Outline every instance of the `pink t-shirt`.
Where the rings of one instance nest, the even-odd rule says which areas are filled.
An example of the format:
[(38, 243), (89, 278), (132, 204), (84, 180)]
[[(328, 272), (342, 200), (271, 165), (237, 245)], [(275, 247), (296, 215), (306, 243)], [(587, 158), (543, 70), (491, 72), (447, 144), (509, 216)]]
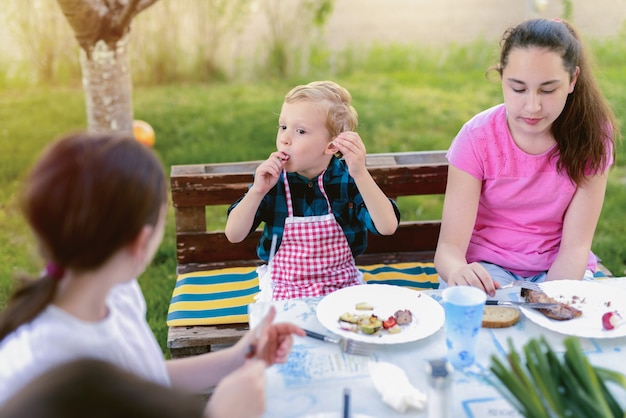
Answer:
[[(466, 256), (468, 262), (485, 261), (495, 264), (523, 277), (529, 277), (548, 270), (555, 259), (560, 246), (564, 216), (576, 190), (576, 186), (565, 173), (559, 173), (556, 168), (558, 155), (553, 148), (540, 155), (529, 155), (517, 147), (508, 129), (505, 106), (501, 104), (478, 114), (464, 125), (452, 143), (447, 154), (450, 164), (468, 173), (482, 182), (482, 192), (480, 196), (476, 222), (469, 244)], [(595, 271), (597, 259), (590, 253), (588, 269)]]

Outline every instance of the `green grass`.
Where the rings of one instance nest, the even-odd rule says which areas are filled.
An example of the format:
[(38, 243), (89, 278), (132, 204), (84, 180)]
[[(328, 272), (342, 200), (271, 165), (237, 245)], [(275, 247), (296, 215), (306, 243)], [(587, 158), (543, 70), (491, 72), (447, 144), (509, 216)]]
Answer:
[[(254, 84), (234, 83), (219, 83), (207, 85), (180, 85), (134, 88), (135, 118), (148, 121), (157, 133), (155, 149), (169, 172), (170, 165), (262, 159), (274, 149), (277, 116), (285, 93), (296, 84), (318, 79), (333, 79), (352, 91), (354, 105), (359, 113), (359, 131), (370, 153), (418, 150), (446, 149), (463, 123), (476, 113), (501, 101), (500, 85), (486, 80), (484, 70), (492, 61), (493, 54), (483, 44), (440, 51), (431, 51), (397, 48), (366, 52), (350, 50), (334, 74), (329, 74), (321, 56), (315, 73), (305, 79), (277, 80)], [(54, 138), (66, 131), (85, 128), (86, 122), (82, 89), (40, 87), (29, 90), (5, 90), (0, 98), (0, 182), (0, 307), (5, 303), (13, 275), (19, 271), (36, 275), (41, 267), (33, 241), (17, 210), (16, 194), (22, 176), (44, 146)], [(153, 263), (139, 279), (148, 304), (148, 320), (165, 352), (167, 330), (165, 323), (170, 296), (175, 280), (175, 251), (173, 213), (170, 209), (165, 237)], [(604, 206), (593, 247), (614, 274), (623, 275), (626, 267), (626, 228), (622, 218), (626, 202), (625, 169), (619, 168), (611, 173)], [(607, 55), (599, 73), (601, 84), (616, 112), (626, 108), (626, 63), (615, 57), (615, 50), (605, 50)], [(424, 199), (401, 199), (402, 218), (413, 219), (440, 218), (441, 198), (431, 197)], [(222, 228), (225, 222), (225, 207), (207, 213), (210, 228)], [(626, 157), (623, 145), (619, 144), (617, 150), (620, 163)], [(625, 115), (619, 114), (622, 126), (626, 126)]]

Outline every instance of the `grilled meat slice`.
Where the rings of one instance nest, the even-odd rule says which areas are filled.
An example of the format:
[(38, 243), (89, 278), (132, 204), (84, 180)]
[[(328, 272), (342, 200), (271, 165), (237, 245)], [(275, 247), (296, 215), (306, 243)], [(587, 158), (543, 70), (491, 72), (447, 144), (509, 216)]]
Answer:
[(549, 318), (561, 321), (574, 319), (579, 317), (582, 315), (582, 311), (574, 307), (564, 303), (560, 303), (560, 302), (541, 291), (526, 289), (522, 289), (521, 294), (526, 302), (547, 303), (556, 303), (556, 306), (549, 308), (544, 308), (538, 309), (539, 311)]

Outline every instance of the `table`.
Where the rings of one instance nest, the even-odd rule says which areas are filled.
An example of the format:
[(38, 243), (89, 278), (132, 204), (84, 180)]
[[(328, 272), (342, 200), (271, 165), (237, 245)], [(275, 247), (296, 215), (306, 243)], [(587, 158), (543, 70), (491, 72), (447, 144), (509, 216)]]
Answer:
[[(352, 395), (352, 410), (354, 414), (362, 414), (373, 417), (426, 417), (426, 411), (409, 410), (402, 414), (384, 404), (369, 375), (367, 365), (370, 361), (391, 363), (403, 368), (413, 386), (426, 393), (428, 389), (426, 367), (427, 360), (445, 356), (445, 326), (434, 334), (422, 340), (397, 345), (374, 345), (374, 351), (367, 357), (343, 354), (338, 346), (309, 338), (296, 337), (293, 349), (287, 363), (270, 367), (267, 372), (267, 409), (265, 417), (303, 417), (313, 414), (337, 412), (341, 411), (343, 388), (350, 388)], [(508, 350), (507, 339), (512, 338), (518, 351), (529, 339), (544, 336), (557, 353), (564, 351), (562, 342), (566, 336), (539, 326), (522, 315), (520, 321), (513, 327), (501, 329), (481, 329), (478, 347), (476, 363), (463, 371), (454, 371), (452, 394), (453, 400), (452, 417), (521, 417), (505, 400), (497, 390), (484, 379), (490, 374), (491, 355), (505, 355)], [(591, 363), (598, 366), (608, 367), (626, 374), (626, 363), (624, 359), (625, 338), (593, 339), (581, 338), (581, 344)], [(306, 328), (331, 335), (317, 320), (315, 309), (320, 299), (315, 299), (276, 301), (277, 321), (290, 321)], [(626, 291), (626, 278), (612, 278), (601, 281), (603, 285), (620, 287)], [(440, 291), (428, 291), (429, 295), (440, 301)]]

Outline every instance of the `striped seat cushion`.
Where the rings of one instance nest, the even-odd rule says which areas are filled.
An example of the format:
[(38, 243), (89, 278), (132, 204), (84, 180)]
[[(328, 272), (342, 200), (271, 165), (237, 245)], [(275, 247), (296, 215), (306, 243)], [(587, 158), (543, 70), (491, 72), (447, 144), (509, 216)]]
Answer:
[(244, 323), (248, 321), (247, 306), (254, 301), (254, 296), (259, 292), (258, 279), (255, 267), (236, 267), (182, 274), (178, 276), (170, 304), (167, 321), (168, 326), (210, 325), (221, 324)]
[(409, 287), (418, 290), (424, 290), (437, 289), (439, 285), (438, 282), (438, 276), (433, 263), (398, 263), (388, 265), (384, 264), (380, 264), (364, 266), (359, 266), (359, 269), (363, 274), (364, 281), (369, 284), (385, 284)]
[[(258, 279), (255, 267), (235, 267), (182, 274), (178, 276), (170, 304), (167, 321), (168, 326), (184, 326), (244, 323), (248, 321), (247, 306), (254, 301), (254, 296), (259, 292)], [(419, 290), (436, 289), (438, 285), (438, 277), (433, 263), (417, 263), (402, 263), (387, 265), (383, 264), (359, 266), (363, 274), (366, 283), (388, 284), (409, 287)]]

